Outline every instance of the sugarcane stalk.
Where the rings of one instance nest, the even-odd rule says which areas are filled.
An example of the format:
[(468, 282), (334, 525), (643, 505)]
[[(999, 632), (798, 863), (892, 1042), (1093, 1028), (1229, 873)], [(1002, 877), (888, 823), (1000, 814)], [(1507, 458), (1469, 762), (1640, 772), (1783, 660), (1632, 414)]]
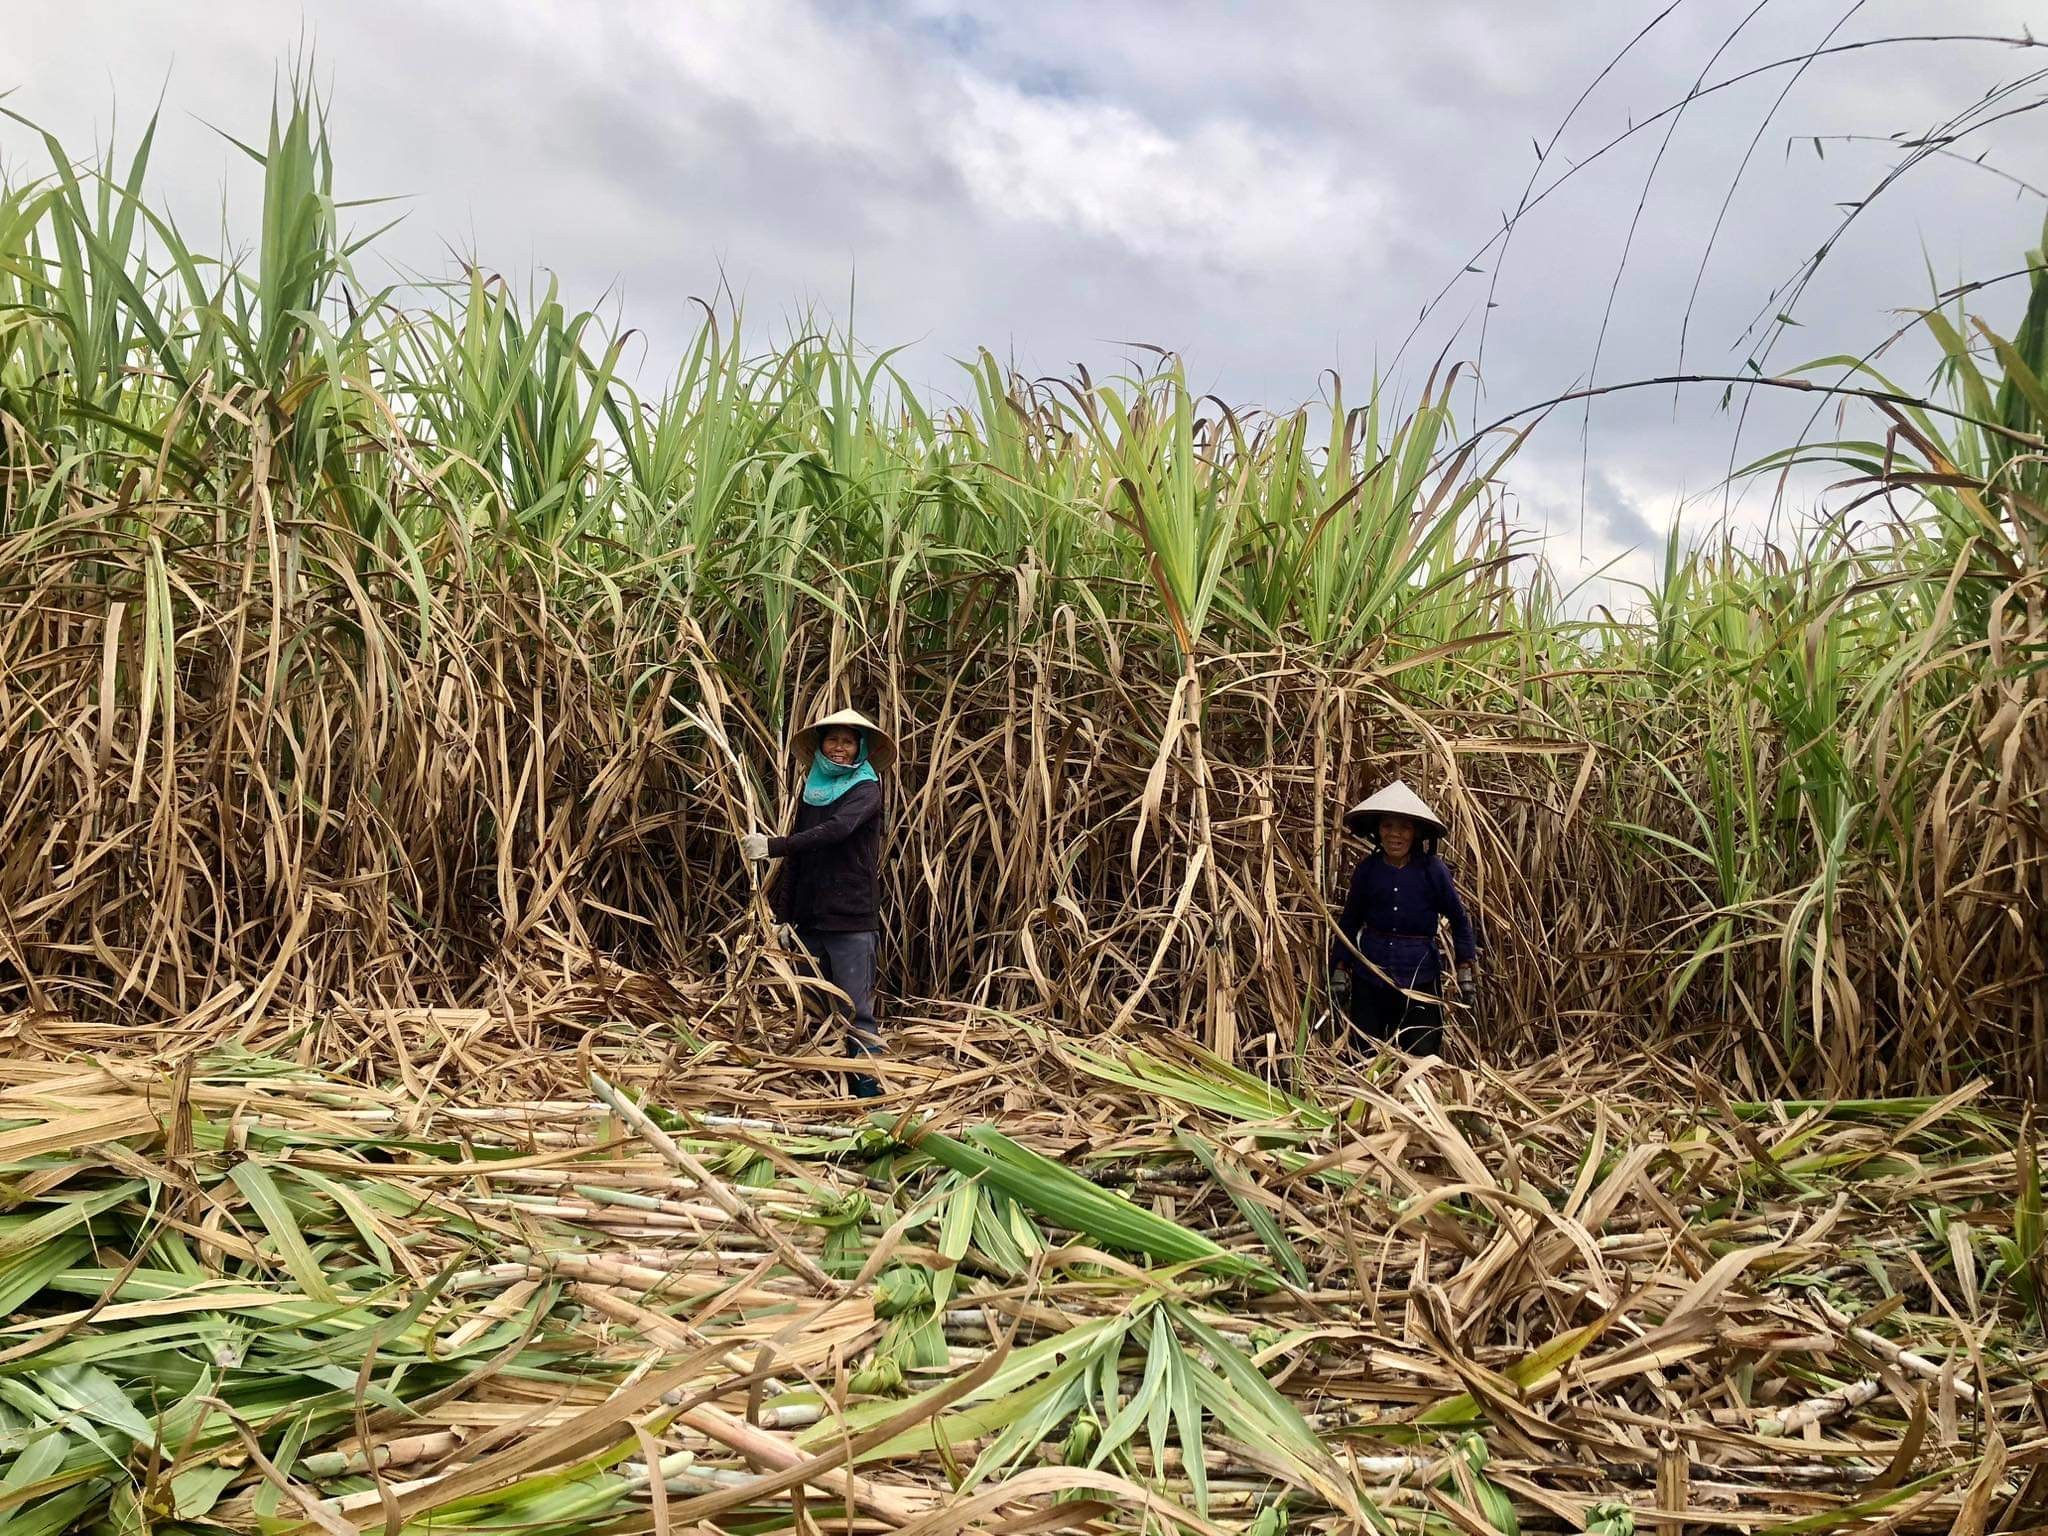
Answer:
[[(614, 1321), (626, 1323), (652, 1341), (678, 1351), (698, 1348), (706, 1341), (679, 1322), (614, 1293), (600, 1285), (580, 1281), (571, 1287), (571, 1293)], [(718, 1356), (718, 1363), (735, 1377), (746, 1376), (750, 1368), (730, 1350)], [(780, 1393), (788, 1390), (783, 1383), (770, 1378), (764, 1382), (764, 1389)]]
[[(774, 1471), (785, 1471), (809, 1462), (813, 1458), (776, 1433), (754, 1427), (710, 1405), (704, 1404), (681, 1411), (675, 1421)], [(816, 1484), (882, 1520), (898, 1526), (910, 1524), (926, 1511), (896, 1491), (877, 1485), (840, 1467), (818, 1471)]]
[(773, 1245), (786, 1264), (822, 1294), (836, 1293), (840, 1288), (817, 1264), (763, 1220), (754, 1209), (738, 1199), (702, 1162), (667, 1135), (641, 1109), (593, 1071), (591, 1079), (594, 1090), (626, 1122), (676, 1168), (696, 1181), (703, 1190), (734, 1219)]
[(1757, 1434), (1769, 1437), (1789, 1435), (1803, 1430), (1809, 1425), (1820, 1423), (1846, 1414), (1875, 1398), (1882, 1389), (1879, 1380), (1873, 1376), (1830, 1392), (1799, 1402), (1777, 1417), (1761, 1419), (1756, 1426)]
[(462, 1444), (462, 1438), (450, 1430), (403, 1437), (376, 1445), (366, 1453), (362, 1449), (316, 1453), (302, 1457), (296, 1469), (309, 1479), (321, 1480), (386, 1468), (411, 1466), (447, 1455)]
[(433, 1486), (449, 1477), (455, 1469), (429, 1477), (386, 1484), (382, 1489), (374, 1488), (318, 1501), (321, 1508), (330, 1513), (344, 1515), (376, 1508), (382, 1504), (386, 1494), (396, 1497), (402, 1497)]
[[(726, 734), (722, 720), (714, 720), (708, 708), (703, 710), (684, 709), (682, 713), (700, 729), (725, 760), (737, 785), (748, 831), (768, 830), (772, 824), (763, 810), (751, 776)], [(749, 909), (764, 934), (773, 935), (776, 924), (766, 898), (763, 863), (747, 861), (751, 891)], [(697, 669), (701, 685), (709, 680), (701, 664)], [(726, 793), (730, 807), (731, 794), (728, 788)]]
[(766, 1429), (793, 1429), (807, 1427), (823, 1420), (826, 1405), (814, 1400), (802, 1402), (767, 1402), (755, 1417), (759, 1427)]
[(1859, 1325), (1823, 1298), (1816, 1297), (1815, 1301), (1821, 1311), (1850, 1337), (1882, 1358), (1908, 1372), (1937, 1384), (1947, 1375), (1950, 1387), (1960, 1402), (1975, 1403), (1978, 1395), (1974, 1386), (1956, 1376), (1954, 1372), (1942, 1364), (1901, 1346), (1870, 1329)]

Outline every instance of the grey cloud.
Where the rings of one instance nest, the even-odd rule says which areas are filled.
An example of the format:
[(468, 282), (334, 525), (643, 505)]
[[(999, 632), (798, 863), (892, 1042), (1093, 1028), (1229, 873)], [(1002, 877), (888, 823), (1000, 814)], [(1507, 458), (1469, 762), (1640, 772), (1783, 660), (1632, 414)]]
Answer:
[(1588, 506), (1593, 515), (1599, 518), (1609, 539), (1616, 545), (1641, 549), (1651, 549), (1661, 540), (1662, 534), (1635, 505), (1610, 474), (1604, 471), (1596, 471), (1588, 476)]

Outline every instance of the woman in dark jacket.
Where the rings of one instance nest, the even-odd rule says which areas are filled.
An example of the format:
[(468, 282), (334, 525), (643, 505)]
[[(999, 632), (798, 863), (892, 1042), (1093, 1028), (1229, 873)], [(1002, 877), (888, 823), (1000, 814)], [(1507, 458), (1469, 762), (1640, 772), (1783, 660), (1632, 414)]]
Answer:
[[(785, 860), (770, 896), (777, 919), (792, 926), (825, 980), (845, 993), (852, 1007), (847, 1053), (857, 1057), (878, 1055), (882, 1049), (872, 1001), (879, 936), (879, 857), (882, 829), (882, 792), (878, 774), (892, 765), (895, 755), (891, 740), (858, 711), (846, 710), (823, 718), (796, 736), (792, 749), (809, 764), (793, 830), (786, 836), (747, 835), (742, 841), (748, 858)], [(852, 1088), (859, 1097), (875, 1097), (882, 1091), (872, 1075), (856, 1073)]]
[(1461, 996), (1469, 1003), (1474, 997), (1475, 937), (1450, 873), (1433, 849), (1446, 830), (1432, 810), (1399, 780), (1347, 813), (1346, 827), (1372, 840), (1376, 850), (1357, 864), (1329, 956), (1332, 994), (1362, 1041), (1389, 1042), (1417, 1056), (1439, 1053), (1442, 1037), (1439, 921), (1449, 920)]

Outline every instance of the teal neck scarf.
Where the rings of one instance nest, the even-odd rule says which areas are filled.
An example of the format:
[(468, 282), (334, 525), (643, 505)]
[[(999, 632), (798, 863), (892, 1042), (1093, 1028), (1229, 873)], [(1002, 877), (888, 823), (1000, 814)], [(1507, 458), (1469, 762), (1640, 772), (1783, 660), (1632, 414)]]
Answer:
[(855, 762), (844, 766), (834, 763), (820, 751), (816, 751), (802, 790), (802, 799), (807, 804), (815, 806), (829, 806), (856, 785), (865, 782), (878, 782), (878, 774), (868, 759), (868, 746), (864, 732)]

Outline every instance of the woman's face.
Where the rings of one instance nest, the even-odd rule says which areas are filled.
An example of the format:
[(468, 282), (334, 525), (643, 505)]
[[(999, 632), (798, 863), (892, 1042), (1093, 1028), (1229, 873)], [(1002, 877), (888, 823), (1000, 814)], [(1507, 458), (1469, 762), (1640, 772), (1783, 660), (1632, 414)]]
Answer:
[(851, 766), (859, 755), (860, 739), (858, 733), (848, 728), (834, 727), (823, 734), (820, 744), (821, 753), (831, 762), (842, 767)]
[(1379, 825), (1379, 840), (1382, 848), (1387, 855), (1396, 860), (1405, 859), (1412, 851), (1415, 838), (1415, 823), (1408, 817), (1396, 815), (1386, 815), (1381, 818)]

